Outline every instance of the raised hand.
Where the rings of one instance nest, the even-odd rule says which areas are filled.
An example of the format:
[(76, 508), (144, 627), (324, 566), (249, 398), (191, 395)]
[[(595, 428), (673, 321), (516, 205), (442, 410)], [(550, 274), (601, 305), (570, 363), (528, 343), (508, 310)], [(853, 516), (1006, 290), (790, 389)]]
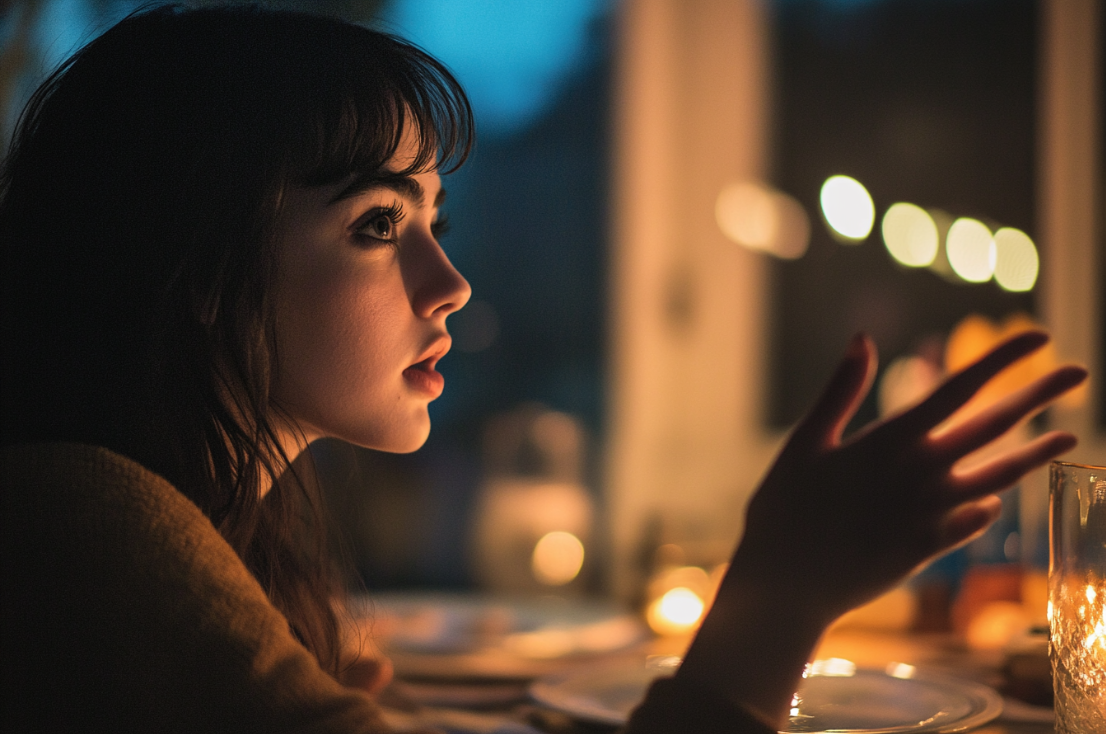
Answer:
[(677, 676), (740, 704), (769, 723), (780, 723), (807, 657), (825, 627), (844, 612), (879, 595), (931, 559), (981, 533), (997, 517), (1001, 504), (995, 493), (1014, 484), (1022, 475), (1076, 445), (1074, 435), (1051, 432), (1018, 448), (998, 454), (983, 465), (964, 470), (956, 464), (1085, 379), (1088, 373), (1080, 367), (1061, 367), (964, 421), (945, 427), (947, 420), (1002, 369), (1046, 344), (1047, 334), (1028, 332), (1011, 338), (948, 380), (919, 405), (843, 440), (842, 432), (869, 389), (875, 373), (876, 353), (867, 337), (856, 336), (818, 403), (794, 432), (749, 505), (744, 535), (713, 605)]
[(1029, 332), (1013, 337), (947, 381), (919, 405), (842, 441), (842, 431), (868, 390), (875, 370), (875, 350), (866, 338), (858, 335), (816, 406), (795, 431), (749, 506), (745, 536), (738, 552), (784, 587), (790, 586), (831, 614), (841, 613), (876, 596), (927, 561), (981, 533), (996, 517), (1002, 505), (994, 493), (1013, 485), (1023, 474), (1076, 445), (1073, 435), (1054, 431), (969, 471), (958, 471), (956, 463), (1084, 380), (1087, 372), (1079, 367), (1062, 367), (950, 429), (940, 430), (943, 423), (1001, 370), (1047, 343), (1048, 336), (1040, 332)]

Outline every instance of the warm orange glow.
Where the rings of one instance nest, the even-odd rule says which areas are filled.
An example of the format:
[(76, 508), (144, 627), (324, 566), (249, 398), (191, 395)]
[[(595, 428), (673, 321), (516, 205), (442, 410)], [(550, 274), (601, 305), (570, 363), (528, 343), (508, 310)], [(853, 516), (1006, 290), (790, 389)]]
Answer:
[(856, 664), (849, 660), (841, 658), (829, 658), (827, 659), (820, 659), (809, 663), (803, 674), (804, 678), (814, 676), (837, 677), (851, 677), (855, 675), (857, 668)]
[(584, 546), (575, 535), (564, 531), (554, 531), (546, 534), (535, 545), (532, 556), (532, 570), (535, 577), (540, 583), (549, 586), (559, 586), (569, 583), (578, 575), (583, 563), (585, 554)]
[(704, 569), (696, 566), (684, 566), (664, 569), (649, 583), (649, 597), (659, 596), (668, 590), (677, 587), (686, 587), (691, 589), (701, 596), (706, 596), (711, 585), (710, 577)]
[[(1020, 313), (1011, 316), (999, 325), (978, 314), (969, 315), (954, 328), (946, 342), (945, 367), (949, 373), (957, 372), (977, 360), (999, 343), (1019, 333), (1044, 328), (1028, 316)], [(1033, 354), (1017, 362), (1001, 372), (982, 389), (950, 420), (950, 424), (958, 423), (1017, 390), (1024, 387), (1058, 366), (1059, 362), (1053, 344), (1049, 343)], [(1079, 405), (1085, 399), (1087, 387), (1083, 385), (1061, 398), (1060, 403), (1068, 406)]]
[(647, 597), (650, 601), (646, 611), (646, 621), (654, 632), (664, 635), (682, 634), (694, 629), (711, 604), (726, 569), (726, 564), (721, 564), (713, 569), (709, 575), (702, 567), (692, 566), (668, 567), (661, 570), (650, 580), (647, 590)]
[(832, 629), (859, 629), (893, 631), (904, 631), (909, 629), (917, 614), (918, 605), (916, 596), (909, 588), (900, 585), (864, 605), (849, 611), (835, 622)]
[(886, 666), (885, 672), (890, 676), (901, 679), (909, 679), (913, 678), (916, 671), (915, 666), (904, 663), (898, 663), (892, 662)]
[(889, 364), (880, 380), (877, 396), (881, 416), (891, 415), (907, 408), (919, 402), (928, 395), (939, 382), (941, 376), (939, 367), (921, 356), (904, 356), (896, 359)]
[(1085, 596), (1087, 600), (1087, 606), (1081, 607), (1080, 611), (1085, 615), (1087, 627), (1087, 636), (1083, 647), (1088, 650), (1097, 647), (1100, 654), (1106, 656), (1106, 605), (1100, 600), (1096, 605), (1096, 600), (1099, 595), (1093, 585), (1086, 585)]
[(705, 604), (698, 594), (686, 587), (676, 587), (668, 591), (649, 605), (646, 615), (648, 624), (653, 631), (659, 634), (678, 634), (692, 631), (700, 620), (705, 609)]
[(1018, 634), (1023, 633), (1029, 626), (1031, 621), (1022, 604), (1010, 601), (995, 601), (984, 605), (969, 623), (965, 635), (966, 642), (970, 648), (978, 650), (1001, 650)]
[(809, 220), (803, 207), (792, 197), (758, 182), (743, 182), (725, 186), (717, 197), (715, 210), (717, 223), (724, 234), (733, 241), (750, 249), (762, 251), (784, 259), (797, 259), (806, 252), (810, 236)]

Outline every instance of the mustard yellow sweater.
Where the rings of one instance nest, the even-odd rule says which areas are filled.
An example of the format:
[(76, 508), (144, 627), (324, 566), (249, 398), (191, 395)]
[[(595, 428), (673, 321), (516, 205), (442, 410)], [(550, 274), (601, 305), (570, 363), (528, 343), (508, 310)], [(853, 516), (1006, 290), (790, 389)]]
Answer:
[[(0, 452), (3, 504), (3, 553), (2, 642), (4, 712), (0, 724), (6, 732), (386, 732), (375, 703), (367, 696), (339, 685), (291, 635), (286, 619), (272, 606), (263, 590), (201, 511), (169, 483), (133, 461), (102, 448), (72, 444), (38, 444), (7, 447)], [(769, 732), (738, 709), (669, 681), (654, 685), (626, 732)]]

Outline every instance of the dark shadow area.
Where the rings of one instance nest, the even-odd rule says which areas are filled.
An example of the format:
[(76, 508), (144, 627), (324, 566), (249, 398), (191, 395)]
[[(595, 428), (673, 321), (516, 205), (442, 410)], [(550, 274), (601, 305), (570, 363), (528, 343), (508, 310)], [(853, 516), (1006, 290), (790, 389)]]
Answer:
[[(771, 396), (768, 423), (781, 429), (792, 424), (810, 407), (852, 334), (863, 329), (876, 339), (884, 367), (896, 357), (915, 351), (926, 339), (943, 339), (957, 322), (972, 312), (998, 321), (1015, 312), (1034, 313), (1034, 293), (1006, 293), (993, 282), (974, 284), (946, 280), (929, 270), (901, 268), (886, 252), (879, 230), (880, 218), (891, 204), (902, 201), (978, 219), (991, 227), (1017, 227), (1035, 239), (1035, 134), (1037, 7), (1031, 0), (910, 0), (836, 5), (815, 0), (777, 0), (774, 6), (775, 96), (772, 157), (774, 185), (796, 197), (812, 216), (812, 239), (807, 254), (797, 261), (773, 261), (771, 268)], [(878, 217), (868, 240), (854, 246), (836, 243), (820, 218), (819, 191), (824, 179), (842, 173), (862, 181), (873, 197)], [(859, 425), (877, 417), (873, 391), (854, 423)]]

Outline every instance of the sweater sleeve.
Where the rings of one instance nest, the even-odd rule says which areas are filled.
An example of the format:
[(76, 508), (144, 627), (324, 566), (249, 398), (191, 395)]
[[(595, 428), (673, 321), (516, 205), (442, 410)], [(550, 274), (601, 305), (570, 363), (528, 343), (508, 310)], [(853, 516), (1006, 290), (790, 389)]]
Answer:
[(775, 730), (739, 707), (717, 696), (689, 685), (677, 678), (660, 678), (650, 686), (645, 699), (633, 712), (627, 726), (620, 734), (670, 734), (675, 731), (684, 734), (775, 734)]
[(3, 725), (13, 731), (302, 732), (386, 732), (374, 701), (337, 683), (292, 635), (285, 618), (272, 606), (263, 590), (200, 510), (163, 479), (130, 460), (97, 447), (53, 444), (5, 448), (0, 473), (3, 479), (4, 525), (3, 661), (6, 695)]

